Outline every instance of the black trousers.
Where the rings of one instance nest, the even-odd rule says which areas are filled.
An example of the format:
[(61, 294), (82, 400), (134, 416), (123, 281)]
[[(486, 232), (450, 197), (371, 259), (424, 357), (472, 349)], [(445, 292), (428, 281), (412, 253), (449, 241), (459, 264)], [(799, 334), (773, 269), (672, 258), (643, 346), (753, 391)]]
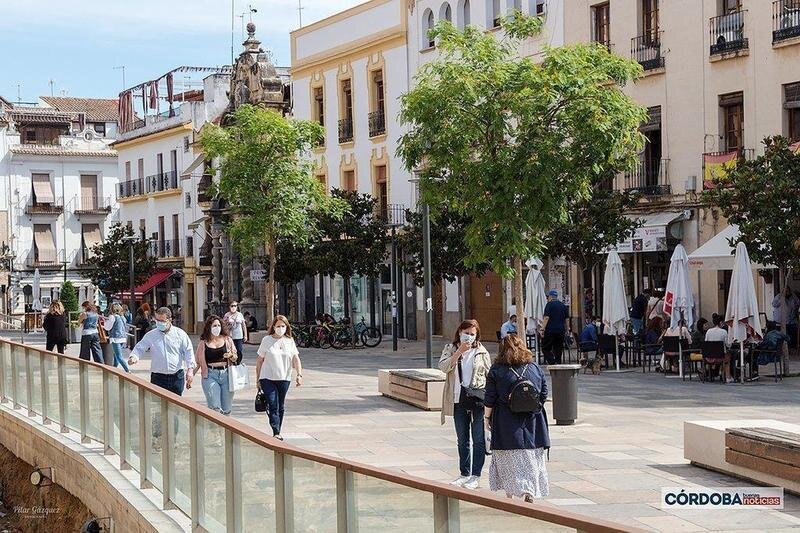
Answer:
[(555, 333), (545, 333), (542, 342), (542, 350), (547, 364), (561, 364), (564, 345), (564, 332), (559, 332)]
[(66, 343), (66, 339), (56, 341), (46, 340), (46, 351), (52, 351), (56, 347), (59, 354), (64, 354)]

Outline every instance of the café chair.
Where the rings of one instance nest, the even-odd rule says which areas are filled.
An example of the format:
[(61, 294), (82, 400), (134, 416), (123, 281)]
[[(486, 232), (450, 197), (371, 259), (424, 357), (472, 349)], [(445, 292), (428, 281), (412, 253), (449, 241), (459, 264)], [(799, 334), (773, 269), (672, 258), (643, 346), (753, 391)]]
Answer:
[(724, 376), (722, 371), (722, 367), (726, 357), (726, 351), (724, 341), (703, 341), (702, 346), (702, 362), (703, 376), (701, 380), (710, 382), (714, 380), (710, 378), (710, 370), (714, 369), (718, 370), (721, 382), (724, 382)]
[[(683, 379), (685, 382), (686, 370), (688, 367), (690, 381), (691, 381), (692, 365), (688, 363), (689, 343), (687, 339), (673, 336), (663, 336), (663, 351), (665, 358), (665, 366), (671, 366), (670, 360), (677, 358), (679, 365), (681, 360), (684, 362), (684, 374)], [(667, 373), (667, 368), (663, 368), (665, 377)]]

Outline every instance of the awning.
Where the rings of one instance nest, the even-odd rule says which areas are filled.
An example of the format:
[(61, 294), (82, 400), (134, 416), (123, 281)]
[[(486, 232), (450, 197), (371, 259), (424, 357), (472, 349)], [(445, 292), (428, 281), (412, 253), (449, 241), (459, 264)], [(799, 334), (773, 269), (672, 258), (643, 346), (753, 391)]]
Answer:
[(50, 225), (48, 224), (34, 224), (34, 242), (38, 256), (38, 260), (44, 262), (55, 262), (57, 258), (56, 255), (56, 249)]
[(102, 240), (99, 224), (85, 224), (82, 226), (84, 245), (87, 252), (87, 256), (89, 257), (93, 256), (93, 247), (97, 244), (101, 244)]
[(204, 216), (199, 219), (196, 220), (188, 225), (188, 229), (193, 230), (197, 229), (198, 227), (206, 225), (205, 224), (205, 223), (209, 218), (208, 216)]
[[(734, 244), (738, 239), (739, 235), (739, 228), (735, 225), (729, 225), (724, 229), (693, 252), (688, 255), (689, 261), (689, 267), (698, 270), (732, 270), (734, 265), (735, 246), (731, 246), (728, 241), (733, 240)], [(759, 264), (752, 263), (752, 269), (775, 268), (771, 266), (765, 267)]]
[(205, 154), (200, 154), (189, 166), (188, 168), (181, 173), (181, 178), (191, 176), (193, 172), (204, 164), (205, 160)]
[(618, 243), (615, 250), (619, 253), (625, 253), (659, 251), (667, 251), (667, 229), (670, 224), (684, 218), (684, 212), (663, 212), (654, 214), (640, 215), (625, 215), (632, 220), (638, 220), (642, 223), (635, 231), (633, 236), (625, 241)]
[(49, 174), (32, 174), (33, 191), (35, 195), (37, 203), (51, 204), (55, 202)]
[[(144, 282), (134, 287), (134, 299), (141, 299), (143, 296), (168, 279), (174, 272), (174, 271), (170, 269), (168, 270), (158, 270), (152, 273), (150, 277)], [(115, 294), (112, 297), (125, 301), (130, 299), (130, 291), (127, 291)]]

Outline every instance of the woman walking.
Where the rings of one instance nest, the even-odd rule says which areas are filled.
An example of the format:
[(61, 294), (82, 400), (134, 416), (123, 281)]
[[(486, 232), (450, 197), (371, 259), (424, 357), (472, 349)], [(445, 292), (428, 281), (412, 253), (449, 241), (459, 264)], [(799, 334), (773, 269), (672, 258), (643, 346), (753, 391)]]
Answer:
[(232, 339), (238, 355), (238, 363), (242, 362), (244, 342), (248, 341), (248, 334), (246, 322), (243, 314), (239, 311), (238, 302), (232, 301), (229, 305), (229, 311), (225, 314), (223, 318), (227, 325), (228, 330)]
[(195, 374), (200, 370), (202, 377), (202, 388), (209, 408), (225, 415), (230, 415), (234, 393), (229, 390), (228, 366), (236, 362), (237, 356), (234, 346), (222, 319), (215, 315), (211, 315), (206, 320), (196, 351), (196, 360), (198, 364), (194, 369)]
[(82, 306), (83, 311), (79, 317), (79, 323), (82, 329), (81, 336), (80, 358), (86, 360), (94, 359), (94, 361), (103, 364), (104, 360), (102, 353), (98, 331), (99, 321), (99, 317), (95, 305), (88, 301), (83, 301)]
[(60, 300), (56, 300), (51, 303), (48, 313), (44, 317), (42, 326), (46, 333), (46, 350), (51, 351), (56, 348), (59, 354), (63, 354), (67, 343), (67, 333), (66, 326), (67, 320), (64, 307)]
[(107, 316), (103, 322), (103, 327), (108, 333), (108, 341), (111, 345), (114, 357), (113, 367), (121, 366), (125, 372), (129, 372), (129, 368), (123, 355), (123, 348), (127, 342), (127, 323), (122, 306), (118, 303), (114, 303), (111, 307), (111, 313)]
[(256, 374), (259, 378), (258, 387), (266, 396), (268, 408), (267, 412), (269, 423), (276, 438), (282, 441), (281, 430), (284, 413), (285, 398), (292, 380), (292, 369), (296, 371), (295, 382), (297, 387), (302, 386), (302, 366), (297, 348), (291, 332), (291, 327), (287, 318), (282, 315), (277, 315), (273, 320), (268, 330), (268, 335), (262, 340), (257, 352)]
[[(505, 491), (508, 498), (519, 497), (530, 503), (535, 498), (547, 496), (549, 492), (549, 483), (544, 458), (545, 450), (550, 448), (548, 424), (544, 406), (548, 391), (545, 377), (540, 367), (533, 361), (531, 353), (518, 336), (510, 335), (501, 341), (499, 353), (487, 376), (485, 398), (487, 427), (491, 430), (492, 459), (489, 469), (489, 486), (492, 491)], [(539, 393), (540, 410), (530, 412), (513, 412), (509, 401), (512, 389), (519, 380), (528, 380)]]
[(440, 358), (439, 367), (446, 375), (442, 404), (441, 424), (444, 424), (445, 416), (453, 416), (458, 446), (460, 476), (452, 484), (472, 489), (478, 488), (486, 453), (486, 446), (483, 420), (484, 412), (483, 393), (490, 364), (489, 353), (480, 341), (480, 327), (476, 319), (462, 321), (455, 333), (453, 341), (445, 346)]
[(142, 340), (142, 339), (146, 333), (153, 329), (153, 319), (150, 307), (148, 303), (144, 301), (137, 311), (135, 323), (137, 330), (137, 342)]

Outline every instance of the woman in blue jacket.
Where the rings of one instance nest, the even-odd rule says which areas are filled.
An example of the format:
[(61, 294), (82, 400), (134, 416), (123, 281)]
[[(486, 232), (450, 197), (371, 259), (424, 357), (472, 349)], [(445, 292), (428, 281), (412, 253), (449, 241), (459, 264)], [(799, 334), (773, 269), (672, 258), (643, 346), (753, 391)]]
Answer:
[[(509, 335), (501, 341), (499, 353), (487, 376), (485, 394), (485, 413), (487, 426), (491, 431), (491, 442), (492, 458), (489, 470), (489, 486), (492, 491), (505, 491), (508, 498), (521, 497), (528, 501), (549, 495), (549, 483), (544, 459), (545, 451), (550, 448), (550, 443), (547, 418), (544, 406), (548, 391), (545, 377), (540, 367), (533, 361), (531, 353), (517, 335)], [(520, 377), (529, 380), (540, 393), (542, 409), (534, 413), (515, 413), (510, 410), (508, 400), (512, 387)]]

